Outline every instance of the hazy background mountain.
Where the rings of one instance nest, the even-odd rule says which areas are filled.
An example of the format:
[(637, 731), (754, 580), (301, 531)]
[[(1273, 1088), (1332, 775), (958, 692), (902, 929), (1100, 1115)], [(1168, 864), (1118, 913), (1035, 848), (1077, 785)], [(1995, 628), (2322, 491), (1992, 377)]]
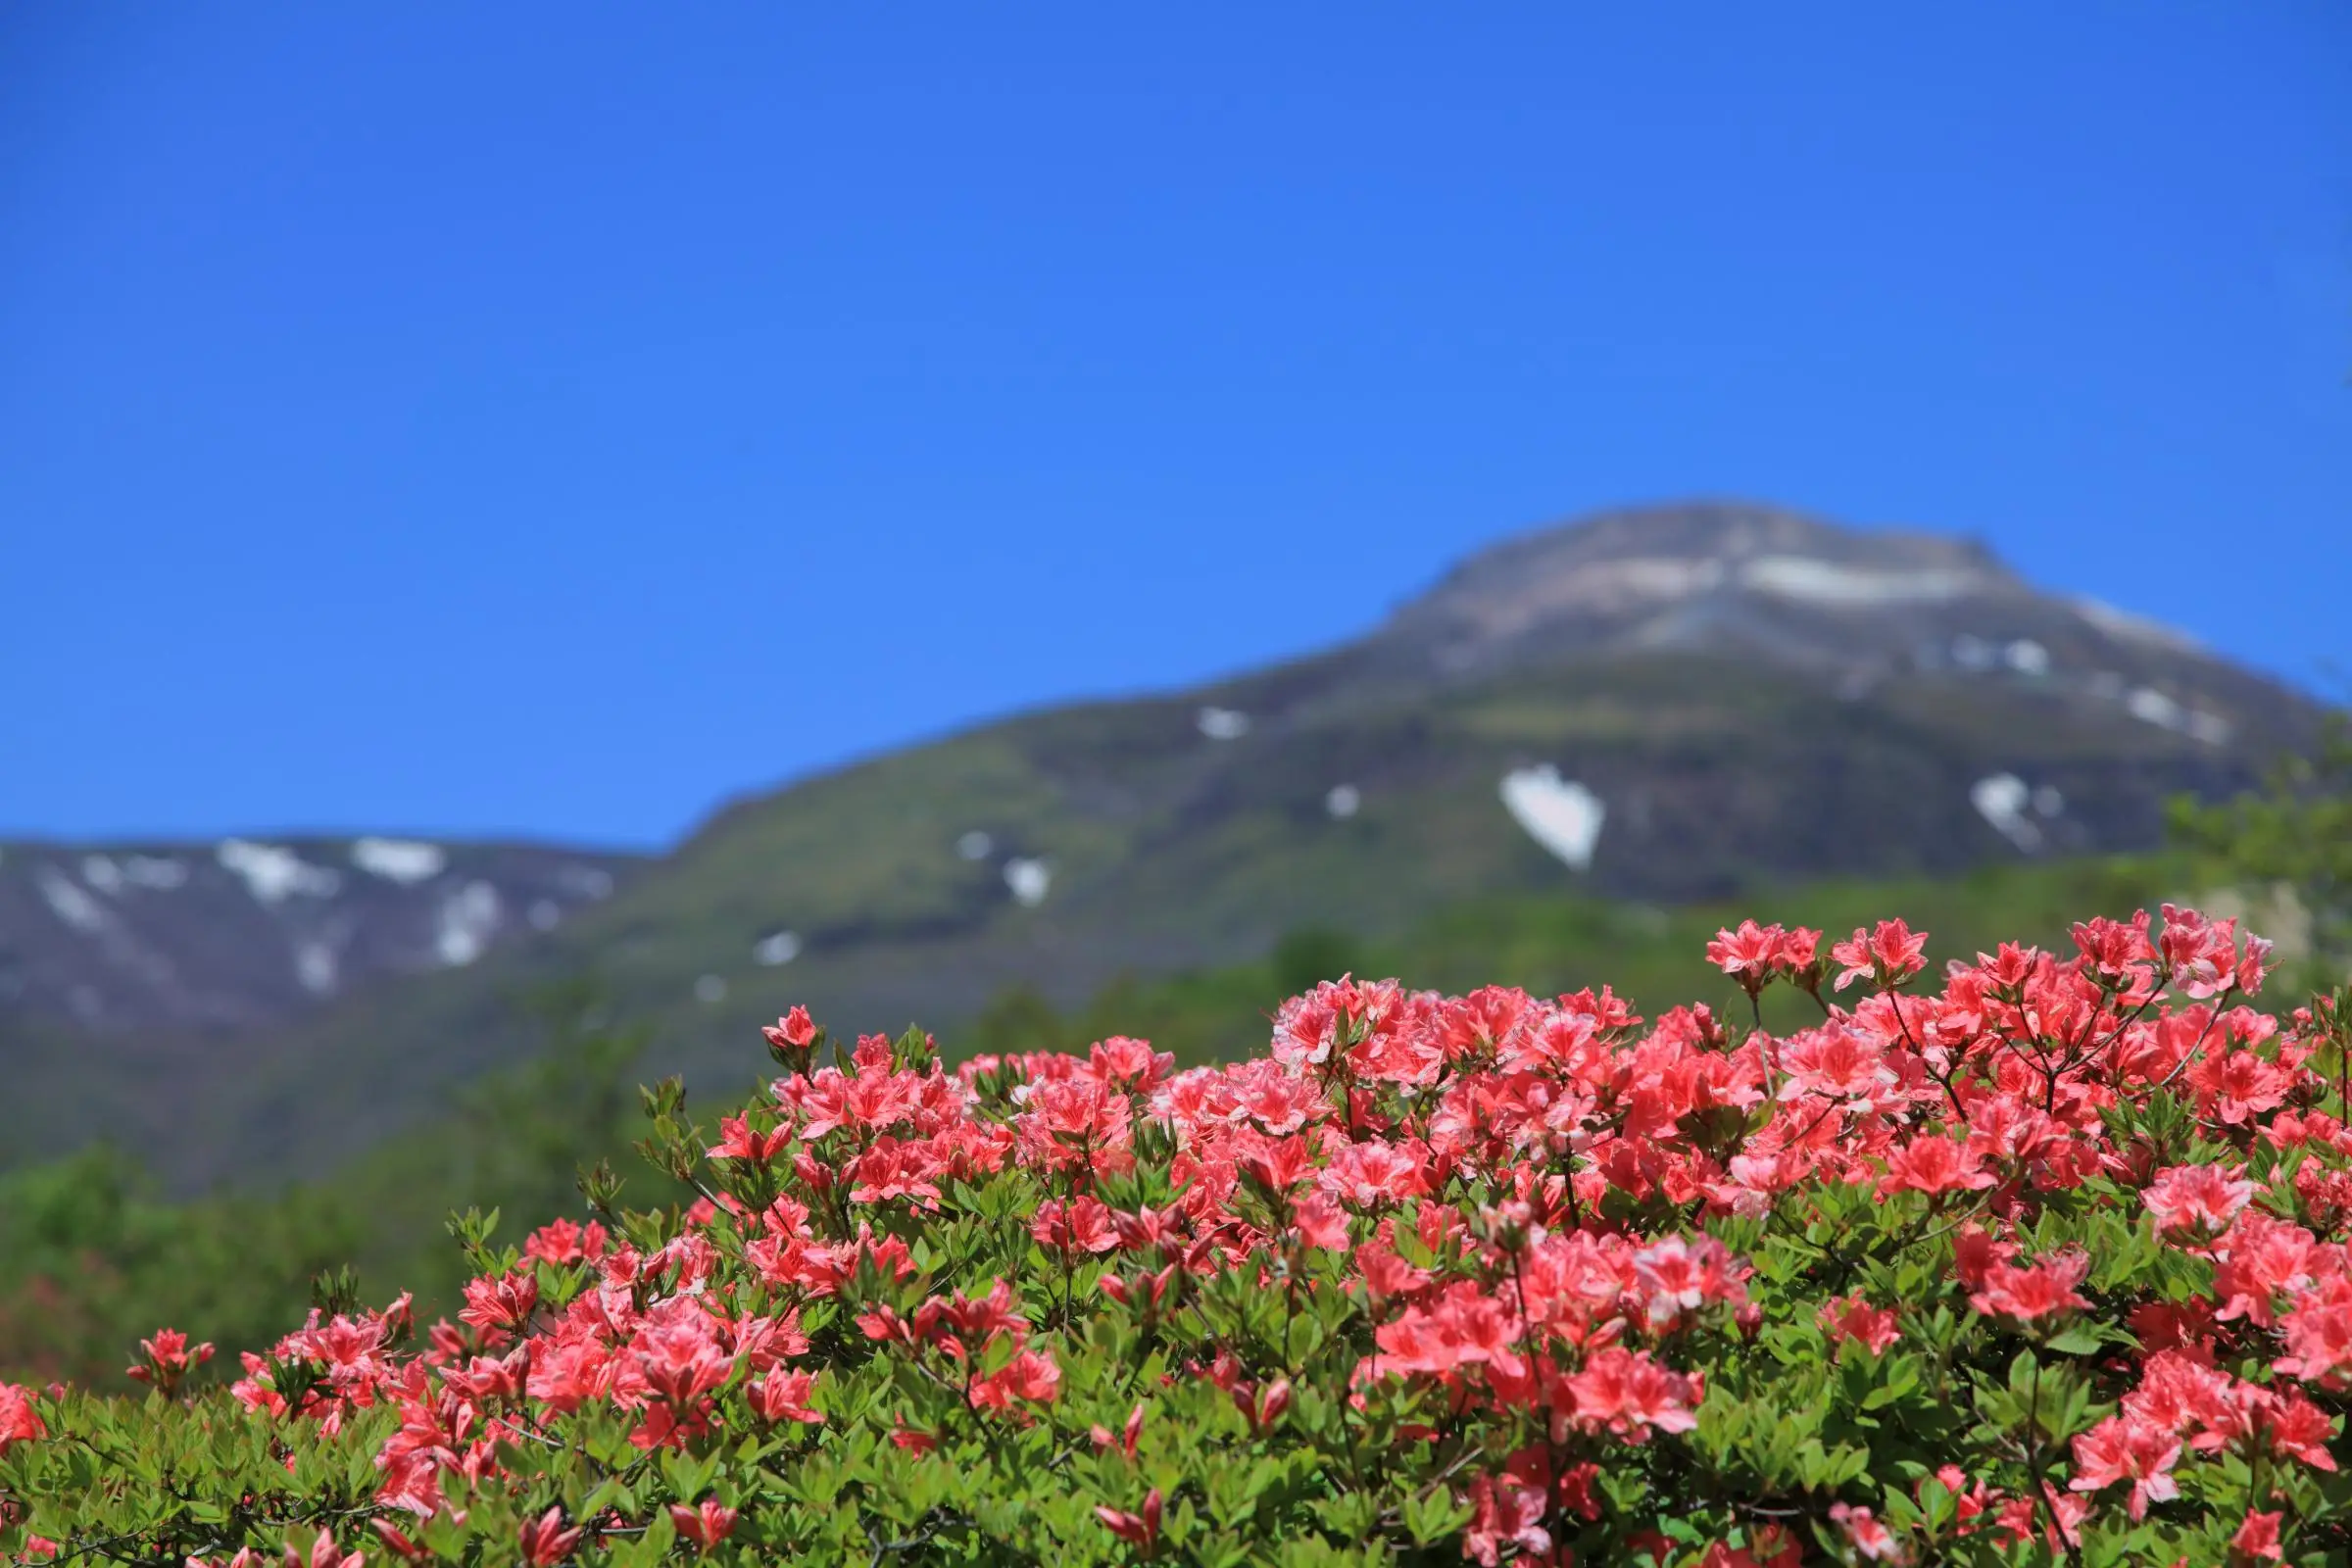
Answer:
[(1180, 692), (1027, 712), (729, 804), (668, 855), (644, 860), (562, 848), (361, 840), (8, 847), (0, 858), (0, 1053), (15, 1083), (11, 1155), (52, 1153), (106, 1129), (182, 1184), (320, 1170), (443, 1105), (451, 1089), (531, 1049), (513, 1001), (550, 978), (594, 972), (616, 1013), (654, 1026), (652, 1066), (733, 1085), (755, 1026), (801, 1001), (841, 1028), (960, 1030), (1008, 988), (1071, 1008), (1120, 977), (1163, 976), (1259, 958), (1301, 929), (1378, 943), (1442, 907), (1572, 890), (1640, 907), (1678, 905), (1826, 877), (1946, 876), (1990, 863), (2149, 849), (2169, 794), (2234, 791), (2313, 728), (2313, 704), (2118, 609), (2036, 591), (1973, 543), (1914, 533), (1855, 530), (1769, 506), (1708, 503), (1622, 511), (1537, 532), (1472, 557), (1360, 639), (1308, 659)]
[(556, 927), (582, 908), (609, 898), (643, 858), (530, 844), (455, 844), (365, 835), (347, 839), (239, 837), (204, 845), (0, 843), (0, 1002), (14, 1018), (109, 1037), (139, 1033), (250, 1035), (286, 1022), (381, 979), (467, 965), (499, 947)]

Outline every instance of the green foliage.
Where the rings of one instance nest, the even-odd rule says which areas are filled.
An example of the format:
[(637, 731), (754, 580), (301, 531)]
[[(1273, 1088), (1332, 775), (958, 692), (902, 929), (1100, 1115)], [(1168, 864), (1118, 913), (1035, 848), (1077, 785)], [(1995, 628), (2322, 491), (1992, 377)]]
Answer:
[(272, 1201), (234, 1199), (192, 1204), (164, 1202), (122, 1152), (101, 1147), (57, 1163), (0, 1177), (0, 1374), (118, 1382), (132, 1344), (164, 1322), (192, 1323), (227, 1344), (266, 1345), (301, 1312), (312, 1274), (352, 1256), (363, 1235), (358, 1214), (329, 1195), (306, 1190)]
[[(184, 1201), (167, 1200), (125, 1151), (102, 1145), (61, 1161), (0, 1176), (0, 1377), (68, 1378), (96, 1387), (121, 1386), (128, 1348), (162, 1323), (176, 1325), (232, 1352), (268, 1346), (309, 1305), (314, 1275), (349, 1266), (368, 1279), (399, 1279), (428, 1310), (454, 1298), (464, 1262), (444, 1245), (440, 1216), (466, 1202), (502, 1203), (518, 1212), (551, 1213), (571, 1203), (581, 1167), (625, 1152), (634, 1103), (627, 1073), (645, 1046), (642, 1032), (612, 1024), (602, 991), (591, 981), (546, 987), (516, 1003), (540, 1033), (543, 1054), (529, 1063), (467, 1087), (435, 1124), (362, 1156), (331, 1181), (293, 1186), (276, 1195), (224, 1195)], [(235, 1367), (233, 1352), (205, 1376)]]
[[(1455, 991), (1494, 982), (1550, 995), (1605, 983), (1638, 1000), (1690, 996), (1743, 1012), (1747, 1004), (1737, 986), (1696, 961), (1710, 935), (1747, 910), (1753, 900), (1665, 907), (1578, 896), (1490, 897), (1438, 907), (1394, 938), (1359, 937), (1327, 927), (1302, 928), (1259, 961), (1222, 966), (1152, 982), (1125, 979), (1067, 1011), (1030, 986), (1001, 992), (965, 1035), (947, 1037), (951, 1054), (1083, 1050), (1088, 1043), (1119, 1032), (1147, 1037), (1187, 1063), (1227, 1060), (1260, 1048), (1279, 1000), (1340, 974), (1396, 975), (1416, 986)], [(2002, 939), (2062, 946), (2070, 925), (2086, 910), (2123, 911), (2177, 894), (2186, 868), (2162, 858), (2119, 858), (1990, 866), (1962, 877), (1826, 881), (1758, 895), (1797, 922), (1838, 933), (1874, 920), (1889, 907), (1909, 910), (1953, 955), (1992, 950)], [(1767, 1021), (1780, 1026), (1801, 1022), (1810, 1004), (1777, 993), (1766, 997)]]
[(2352, 959), (2352, 714), (2330, 713), (2311, 753), (2287, 755), (2274, 767), (2264, 789), (2212, 805), (2184, 796), (2170, 805), (2170, 824), (2177, 839), (2198, 857), (2209, 875), (2261, 888), (2288, 890), (2310, 922), (2310, 956), (2320, 972), (2309, 977), (2315, 985), (2342, 975)]
[[(569, 1207), (580, 1168), (624, 1157), (631, 1140), (628, 1072), (647, 1045), (644, 1029), (615, 1021), (613, 1000), (598, 982), (554, 981), (508, 1004), (541, 1041), (534, 1059), (466, 1086), (429, 1124), (364, 1153), (327, 1180), (288, 1187), (275, 1197), (229, 1196), (177, 1202), (164, 1200), (125, 1152), (112, 1151), (0, 1177), (0, 1375), (119, 1387), (127, 1347), (158, 1324), (172, 1323), (223, 1348), (208, 1377), (235, 1367), (234, 1351), (263, 1348), (306, 1302), (312, 1273), (348, 1262), (367, 1280), (400, 1282), (428, 1313), (451, 1302), (464, 1275), (442, 1232), (446, 1212), (474, 1204), (538, 1215)], [(1438, 910), (1396, 941), (1372, 942), (1320, 926), (1297, 932), (1265, 959), (1147, 983), (1125, 979), (1066, 1014), (1031, 987), (1006, 990), (950, 1047), (951, 1056), (1077, 1050), (1116, 1032), (1147, 1036), (1187, 1062), (1232, 1059), (1261, 1048), (1278, 1000), (1344, 971), (1400, 974), (1417, 984), (1459, 989), (1491, 979), (1551, 993), (1610, 980), (1635, 998), (1682, 995), (1703, 980), (1718, 1008), (1740, 1004), (1738, 991), (1693, 958), (1732, 906), (1672, 910), (1574, 897), (1486, 899)], [(1838, 931), (1894, 906), (1918, 911), (1958, 952), (1979, 951), (2012, 935), (2054, 944), (2083, 908), (2123, 909), (2166, 893), (2177, 876), (2161, 862), (2117, 860), (1997, 867), (1951, 881), (1833, 882), (1775, 893), (1774, 903), (1808, 922)], [(1794, 1001), (1766, 998), (1775, 1022), (1798, 1016)], [(650, 1173), (631, 1183), (647, 1199)]]
[(1363, 943), (1349, 933), (1326, 927), (1307, 927), (1288, 933), (1276, 946), (1269, 961), (1276, 992), (1284, 997), (1303, 993), (1321, 981), (1333, 979), (1356, 969), (1364, 960)]
[[(1409, 996), (1379, 985), (1323, 988), (1288, 1009), (1274, 1054), (1186, 1076), (1132, 1039), (1072, 1058), (981, 1062), (950, 1077), (920, 1031), (840, 1052), (797, 1014), (770, 1035), (778, 1085), (707, 1122), (674, 1079), (642, 1092), (646, 1207), (620, 1207), (609, 1174), (578, 1179), (601, 1220), (519, 1233), (496, 1207), (451, 1215), (466, 1307), (418, 1343), (406, 1308), (367, 1311), (348, 1273), (316, 1281), (318, 1321), (278, 1341), (234, 1388), (139, 1398), (0, 1387), (0, 1553), (218, 1564), (290, 1544), (316, 1566), (357, 1551), (460, 1563), (850, 1562), (922, 1564), (1619, 1562), (1720, 1568), (1824, 1560), (1988, 1565), (2250, 1564), (2276, 1539), (2284, 1561), (2339, 1563), (2352, 1548), (2352, 1479), (2336, 1461), (2352, 1368), (2352, 1146), (2339, 1071), (2352, 1022), (2331, 997), (2286, 1022), (2203, 1005), (2259, 984), (2230, 930), (2187, 918), (2087, 931), (2080, 958), (2002, 953), (1928, 988), (1913, 936), (1896, 921), (1819, 950), (1877, 995), (1770, 1035), (1692, 1009), (1642, 1021), (1611, 997)], [(1816, 931), (1719, 933), (1725, 974), (1763, 951), (1771, 981), (1825, 990)], [(31, 1241), (86, 1236), (124, 1204), (102, 1187), (23, 1210)], [(517, 1130), (521, 1173), (587, 1143)], [(599, 1081), (566, 1113), (605, 1115), (614, 1099)]]

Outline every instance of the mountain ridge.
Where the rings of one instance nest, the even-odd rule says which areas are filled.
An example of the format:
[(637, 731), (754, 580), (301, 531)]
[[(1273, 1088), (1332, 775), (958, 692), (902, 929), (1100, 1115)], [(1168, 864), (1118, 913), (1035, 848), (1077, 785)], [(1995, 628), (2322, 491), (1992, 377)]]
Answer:
[(952, 1027), (1010, 983), (1073, 1003), (1119, 975), (1163, 973), (1254, 956), (1287, 930), (1319, 924), (1381, 934), (1439, 903), (1573, 886), (1624, 899), (1677, 903), (1823, 874), (1946, 874), (1994, 859), (2136, 850), (2156, 841), (2166, 795), (2241, 788), (2271, 754), (2307, 736), (2315, 706), (2171, 634), (2034, 589), (1976, 541), (1848, 529), (1786, 509), (1710, 501), (1617, 511), (1521, 535), (1473, 554), (1358, 636), (1323, 651), (1173, 691), (1039, 707), (723, 802), (668, 854), (629, 866), (624, 887), (460, 965), (371, 982), (363, 995), (212, 1046), (216, 1076), (192, 1129), (124, 1088), (117, 1095), (160, 1160), (182, 1181), (318, 1166), (527, 1045), (502, 999), (537, 981), (591, 967), (662, 1036), (655, 1063), (701, 1074), (739, 1069), (746, 1031), (794, 1001), (818, 1005), (838, 1028)]

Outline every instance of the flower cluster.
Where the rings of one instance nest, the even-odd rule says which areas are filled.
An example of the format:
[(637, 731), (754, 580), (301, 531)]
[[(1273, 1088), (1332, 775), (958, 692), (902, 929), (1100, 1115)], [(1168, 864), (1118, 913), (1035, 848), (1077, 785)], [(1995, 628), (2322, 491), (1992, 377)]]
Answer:
[[(1452, 997), (1344, 976), (1284, 1004), (1263, 1055), (1191, 1069), (1130, 1038), (1069, 1055), (977, 1057), (951, 1071), (920, 1033), (838, 1050), (800, 1008), (765, 1033), (781, 1077), (705, 1128), (673, 1082), (648, 1093), (648, 1156), (683, 1196), (650, 1211), (620, 1210), (609, 1176), (583, 1178), (596, 1219), (553, 1221), (507, 1248), (479, 1215), (457, 1224), (475, 1270), (455, 1315), (417, 1333), (407, 1298), (378, 1312), (335, 1301), (244, 1367), (228, 1393), (138, 1407), (0, 1386), (0, 1548), (128, 1540), (210, 1564), (264, 1550), (350, 1568), (362, 1548), (404, 1559), (653, 1562), (669, 1556), (929, 1561), (1380, 1561), (1434, 1550), (1483, 1563), (1637, 1561), (1687, 1568), (1803, 1562), (2314, 1560), (2352, 1549), (2352, 1497), (2336, 1456), (2352, 1381), (2352, 1132), (2344, 1124), (2345, 1010), (2331, 998), (2282, 1017), (2258, 1009), (2268, 949), (2225, 922), (2174, 908), (2075, 927), (2071, 954), (2008, 945), (1927, 977), (1926, 935), (1890, 919), (1842, 941), (1750, 921), (1719, 934), (1706, 956), (1744, 996), (1744, 1023), (1698, 1004), (1646, 1018), (1607, 988), (1545, 999), (1499, 987)], [(160, 1483), (84, 1500), (58, 1433), (160, 1477), (150, 1446), (216, 1444), (230, 1424), (252, 1439), (206, 1496)], [(168, 1401), (208, 1351), (166, 1330), (144, 1344), (141, 1371)], [(1767, 1030), (1762, 1000), (1783, 985), (1812, 1010), (1803, 1028)]]
[(140, 1343), (141, 1359), (125, 1369), (126, 1376), (135, 1381), (148, 1384), (168, 1398), (173, 1396), (190, 1374), (213, 1357), (215, 1347), (210, 1342), (191, 1346), (183, 1333), (167, 1327)]

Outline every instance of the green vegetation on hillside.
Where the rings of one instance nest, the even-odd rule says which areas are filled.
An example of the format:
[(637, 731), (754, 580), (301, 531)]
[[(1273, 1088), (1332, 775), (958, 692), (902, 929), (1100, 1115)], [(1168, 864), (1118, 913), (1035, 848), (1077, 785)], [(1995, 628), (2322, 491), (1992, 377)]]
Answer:
[[(140, 1347), (137, 1396), (0, 1383), (0, 1559), (117, 1563), (361, 1568), (363, 1556), (466, 1568), (893, 1563), (899, 1568), (1386, 1567), (1649, 1562), (1660, 1568), (1849, 1565), (2341, 1564), (2352, 1542), (2352, 1491), (2338, 1456), (2352, 1354), (2352, 1151), (2344, 1146), (2352, 988), (2304, 1000), (2271, 991), (2262, 944), (2231, 922), (2169, 907), (2160, 922), (2089, 918), (2064, 957), (1998, 941), (1933, 973), (1926, 936), (1894, 917), (1842, 937), (1746, 921), (1708, 944), (1707, 962), (1749, 994), (1837, 992), (1793, 1030), (1676, 1008), (1645, 1024), (1606, 991), (1401, 995), (1391, 982), (1332, 983), (1241, 1059), (1190, 1072), (1134, 1039), (945, 1070), (928, 1036), (835, 1041), (797, 1008), (767, 1035), (776, 1081), (685, 1113), (674, 1083), (649, 1094), (644, 1158), (677, 1188), (625, 1202), (605, 1175), (582, 1182), (596, 1219), (462, 1215), (464, 1311), (419, 1337), (408, 1300), (340, 1273), (319, 1293), (321, 1314), (249, 1359), (232, 1387), (183, 1388), (213, 1348), (158, 1331)], [(1579, 914), (1504, 910), (1466, 922), (1471, 943), (1532, 941), (1540, 962)], [(625, 1042), (606, 1040), (569, 1110), (601, 1118)], [(1326, 969), (1346, 939), (1301, 933), (1262, 978)], [(518, 1178), (579, 1145), (525, 1129)], [(2013, 882), (1994, 879), (1940, 901), (1953, 922)], [(1629, 952), (1670, 939), (1689, 914), (1629, 927)]]
[[(122, 1152), (98, 1151), (0, 1178), (0, 1372), (119, 1382), (124, 1348), (163, 1322), (234, 1349), (266, 1343), (309, 1306), (313, 1272), (352, 1260), (365, 1281), (415, 1289), (426, 1317), (451, 1305), (464, 1263), (445, 1233), (445, 1215), (467, 1204), (530, 1215), (582, 1211), (574, 1176), (601, 1158), (642, 1172), (625, 1149), (638, 1119), (632, 1082), (647, 1036), (612, 1022), (592, 986), (556, 986), (532, 1004), (543, 1046), (535, 1060), (469, 1085), (428, 1125), (375, 1147), (329, 1177), (264, 1199), (231, 1196), (165, 1202)], [(1740, 993), (1702, 958), (1709, 935), (1747, 914), (1840, 934), (1892, 912), (1933, 933), (1932, 956), (1968, 957), (2007, 937), (2063, 946), (2069, 921), (2092, 912), (2119, 913), (2188, 890), (2181, 864), (2141, 858), (2005, 866), (1947, 881), (1830, 882), (1728, 904), (1670, 909), (1583, 898), (1495, 898), (1443, 908), (1394, 940), (1365, 940), (1321, 927), (1295, 933), (1263, 959), (1156, 981), (1122, 980), (1077, 1010), (1061, 1011), (1031, 990), (1005, 992), (962, 1035), (940, 1042), (951, 1060), (979, 1053), (1077, 1049), (1115, 1033), (1148, 1038), (1186, 1064), (1244, 1056), (1265, 1047), (1268, 1019), (1282, 998), (1346, 970), (1449, 991), (1505, 983), (1544, 996), (1607, 981), (1647, 1012), (1691, 1000), (1729, 1008)], [(700, 1099), (731, 1099), (771, 1068), (755, 1036), (743, 1042), (740, 1072), (695, 1085)], [(631, 1177), (632, 1201), (657, 1200), (642, 1175)]]
[[(2316, 715), (2301, 699), (2216, 663), (2114, 645), (2063, 604), (2003, 599), (2004, 635), (2041, 648), (2048, 669), (1962, 669), (1918, 649), (1985, 625), (1798, 615), (1779, 600), (1734, 595), (1730, 640), (1665, 648), (1569, 616), (1459, 662), (1471, 623), (1403, 622), (1357, 645), (1193, 691), (1021, 713), (738, 802), (603, 900), (470, 961), (371, 981), (268, 1029), (84, 1029), (52, 1008), (0, 1018), (0, 1065), (27, 1088), (0, 1099), (0, 1168), (66, 1152), (100, 1131), (135, 1146), (172, 1192), (329, 1176), (362, 1150), (426, 1123), (454, 1089), (529, 1058), (537, 1041), (510, 1015), (513, 995), (589, 971), (653, 1038), (641, 1073), (680, 1073), (700, 1088), (740, 1082), (743, 1041), (796, 1003), (845, 1032), (899, 1031), (917, 1019), (955, 1042), (1006, 983), (1030, 984), (1060, 1012), (1081, 1012), (1122, 973), (1154, 987), (1171, 976), (1258, 962), (1291, 932), (1337, 929), (1373, 945), (1363, 966), (1415, 970), (1431, 911), (1578, 894), (1673, 907), (1739, 898), (1759, 910), (1785, 887), (1826, 878), (1946, 878), (1976, 866), (2152, 846), (2172, 792), (2217, 797), (2250, 784), (2278, 748), (2304, 744)], [(1484, 953), (1453, 975), (1534, 979), (1580, 953), (1588, 976), (1613, 957), (1621, 937), (1570, 913), (1529, 936), (1539, 967), (1490, 969)], [(2227, 745), (2146, 720), (2105, 690), (2116, 681), (2199, 697), (2230, 729)], [(1687, 519), (1699, 554), (1775, 527), (1835, 563), (1851, 542), (1780, 517)], [(1554, 561), (1570, 576), (1644, 544), (1654, 519)], [(1565, 863), (1533, 823), (1562, 809), (1599, 835)], [(1267, 1005), (1255, 994), (1213, 1017), (1204, 1053)], [(2025, 791), (2012, 820), (1976, 800), (1984, 786)], [(1826, 687), (1829, 667), (1881, 671), (1859, 686)], [(1202, 713), (1244, 715), (1241, 729), (1202, 730)], [(78, 937), (64, 950), (79, 964), (104, 957)], [(1550, 768), (1563, 794), (1525, 793)]]
[(2277, 923), (2295, 928), (2265, 932), (2281, 940), (2282, 956), (2295, 969), (2284, 978), (2317, 988), (2335, 982), (2352, 956), (2352, 718), (2334, 712), (2311, 755), (2288, 755), (2274, 767), (2264, 789), (2212, 805), (2184, 797), (2172, 804), (2174, 838), (2189, 848), (2206, 874), (2250, 884)]
[[(1825, 882), (1748, 899), (1672, 908), (1585, 898), (1513, 897), (1446, 906), (1395, 940), (1363, 940), (1324, 927), (1296, 932), (1262, 959), (1157, 981), (1122, 980), (1074, 1012), (1060, 1013), (1032, 990), (1007, 991), (974, 1022), (968, 1041), (949, 1041), (950, 1053), (1076, 1050), (1113, 1033), (1144, 1037), (1187, 1063), (1225, 1059), (1261, 1045), (1272, 1010), (1283, 998), (1339, 973), (1398, 978), (1412, 987), (1456, 992), (1498, 983), (1548, 996), (1608, 982), (1646, 1011), (1689, 1001), (1746, 1005), (1738, 988), (1702, 961), (1706, 943), (1719, 927), (1749, 916), (1817, 927), (1836, 935), (1895, 912), (1932, 933), (1936, 956), (1967, 957), (2009, 939), (2063, 947), (2070, 923), (2089, 912), (2119, 913), (2188, 891), (2184, 866), (2169, 859), (2146, 858), (1992, 866), (1960, 878)], [(1783, 998), (1784, 1025), (1803, 1017), (1799, 1005)]]
[(0, 1176), (0, 1369), (119, 1385), (126, 1347), (166, 1322), (232, 1349), (268, 1345), (308, 1309), (316, 1274), (352, 1265), (369, 1281), (398, 1280), (435, 1309), (450, 1302), (463, 1277), (463, 1258), (447, 1238), (444, 1219), (453, 1209), (477, 1204), (541, 1214), (579, 1208), (574, 1180), (581, 1166), (621, 1153), (639, 1118), (632, 1074), (645, 1037), (611, 1023), (592, 985), (552, 986), (528, 1004), (544, 1045), (536, 1060), (467, 1087), (433, 1123), (364, 1153), (326, 1180), (295, 1185), (269, 1197), (232, 1194), (174, 1203), (160, 1196), (151, 1177), (124, 1151), (101, 1145), (60, 1161)]

